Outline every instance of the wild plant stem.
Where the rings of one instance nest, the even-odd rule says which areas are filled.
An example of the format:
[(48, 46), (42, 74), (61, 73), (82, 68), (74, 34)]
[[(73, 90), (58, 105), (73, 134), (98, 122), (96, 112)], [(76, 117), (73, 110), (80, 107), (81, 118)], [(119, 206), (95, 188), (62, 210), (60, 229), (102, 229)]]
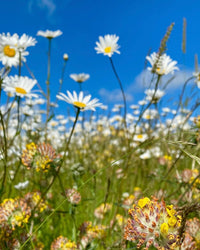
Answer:
[(47, 84), (47, 95), (46, 93), (47, 99), (46, 115), (46, 116), (45, 133), (45, 141), (47, 141), (47, 128), (49, 116), (50, 106), (50, 65), (51, 49), (51, 39), (47, 39), (49, 40), (48, 56), (48, 62), (47, 77), (46, 86)]
[(2, 183), (1, 188), (1, 196), (4, 190), (6, 181), (7, 173), (7, 157), (8, 159), (7, 150), (8, 149), (7, 144), (6, 131), (4, 122), (2, 113), (1, 112), (0, 110), (0, 117), (3, 130), (3, 131), (4, 147), (3, 147), (5, 159), (4, 160), (4, 170)]
[[(61, 91), (64, 79), (64, 75), (66, 66), (66, 62), (68, 61), (64, 60), (64, 64), (62, 69), (61, 78), (59, 83), (60, 83), (58, 91), (58, 93)], [(56, 96), (56, 100), (55, 103), (57, 103), (58, 99)]]
[(155, 85), (155, 87), (154, 92), (151, 100), (148, 104), (141, 112), (135, 125), (135, 131), (136, 129), (136, 128), (142, 118), (143, 115), (146, 110), (150, 107), (153, 102), (153, 100), (156, 94), (157, 88), (158, 90), (158, 85), (161, 77), (159, 74)]
[(115, 75), (118, 81), (122, 95), (123, 99), (124, 107), (124, 123), (126, 130), (127, 128), (126, 117), (127, 113), (127, 109), (126, 98), (124, 90), (120, 79), (115, 68), (113, 61), (111, 57), (109, 57), (112, 68)]
[[(74, 132), (75, 127), (78, 120), (79, 115), (80, 111), (80, 108), (77, 108), (76, 118), (75, 119), (70, 135), (66, 144), (66, 149), (65, 147), (64, 155), (62, 161), (59, 166), (56, 172), (53, 177), (52, 181), (51, 182), (45, 191), (42, 195), (41, 198), (36, 205), (33, 211), (34, 212), (35, 210), (39, 205), (42, 200), (48, 192), (54, 183), (56, 179), (56, 178), (59, 174), (60, 170), (64, 163), (66, 158), (67, 153), (71, 139)], [(63, 188), (63, 186), (60, 178), (61, 186), (62, 190)]]

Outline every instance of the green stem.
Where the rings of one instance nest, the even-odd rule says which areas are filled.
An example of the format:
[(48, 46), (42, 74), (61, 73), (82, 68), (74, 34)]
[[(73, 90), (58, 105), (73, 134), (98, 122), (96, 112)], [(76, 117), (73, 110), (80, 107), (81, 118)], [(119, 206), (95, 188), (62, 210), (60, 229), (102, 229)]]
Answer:
[[(66, 62), (68, 61), (64, 60), (64, 63), (61, 76), (60, 83), (58, 91), (58, 93), (61, 92), (62, 86), (64, 79), (64, 75), (66, 66)], [(57, 104), (58, 99), (56, 96), (56, 100), (55, 103)]]
[(47, 128), (49, 116), (50, 106), (50, 85), (49, 87), (50, 83), (50, 65), (51, 49), (51, 39), (49, 39), (48, 57), (48, 62), (47, 77), (46, 86), (47, 84), (47, 101), (46, 114), (46, 118), (45, 131), (46, 129), (45, 136), (45, 142), (47, 139)]
[(79, 92), (83, 91), (82, 90), (82, 82), (79, 82)]
[(158, 90), (158, 85), (161, 77), (159, 74), (155, 85), (155, 87), (154, 92), (151, 100), (148, 104), (141, 112), (137, 121), (135, 125), (135, 130), (136, 132), (136, 128), (142, 118), (143, 115), (146, 110), (150, 107), (153, 102), (154, 98), (156, 94), (157, 88)]
[[(57, 170), (51, 182), (45, 191), (42, 195), (40, 200), (38, 202), (33, 210), (32, 214), (33, 214), (36, 208), (37, 208), (41, 201), (45, 196), (48, 192), (54, 183), (56, 179), (59, 174), (60, 170), (64, 163), (66, 158), (67, 153), (71, 139), (77, 122), (78, 121), (78, 117), (80, 112), (80, 108), (77, 108), (76, 118), (75, 119), (70, 135), (66, 144), (66, 149), (65, 147), (64, 155), (62, 161)], [(62, 184), (61, 185), (62, 187)]]
[[(33, 73), (28, 66), (26, 62), (25, 61), (25, 65), (29, 73), (33, 79), (36, 79)], [(36, 83), (42, 94), (46, 99), (47, 97), (41, 86), (39, 85), (38, 80)]]
[(6, 181), (7, 173), (7, 157), (8, 159), (7, 150), (8, 149), (7, 144), (6, 131), (4, 122), (2, 113), (1, 112), (0, 110), (0, 117), (3, 130), (4, 148), (3, 146), (4, 155), (5, 159), (4, 160), (4, 170), (2, 182), (2, 183), (0, 192), (1, 196), (4, 190)]
[(126, 99), (125, 92), (124, 92), (122, 84), (120, 79), (118, 75), (114, 65), (111, 57), (109, 57), (112, 68), (115, 75), (118, 81), (121, 91), (123, 97), (124, 107), (124, 124), (127, 129), (126, 117), (127, 113), (127, 108)]
[(77, 123), (80, 112), (80, 108), (77, 108), (76, 118), (75, 119), (71, 132), (66, 145), (65, 151), (65, 155), (66, 155), (66, 151), (68, 150), (69, 145), (71, 141), (72, 135), (73, 135), (76, 124)]
[(77, 235), (76, 231), (77, 233), (76, 220), (76, 206), (75, 208), (74, 204), (70, 204), (70, 209), (69, 211), (73, 222), (72, 233), (72, 239), (75, 243), (76, 241), (76, 233)]
[(21, 76), (21, 52), (19, 50), (19, 68), (18, 75)]

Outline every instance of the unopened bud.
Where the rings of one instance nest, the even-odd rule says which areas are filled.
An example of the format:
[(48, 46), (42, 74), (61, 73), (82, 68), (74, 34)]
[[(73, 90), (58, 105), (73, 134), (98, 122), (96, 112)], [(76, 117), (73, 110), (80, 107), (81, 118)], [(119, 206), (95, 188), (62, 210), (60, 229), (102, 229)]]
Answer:
[(67, 61), (69, 57), (68, 54), (65, 53), (63, 56), (63, 58), (66, 62)]

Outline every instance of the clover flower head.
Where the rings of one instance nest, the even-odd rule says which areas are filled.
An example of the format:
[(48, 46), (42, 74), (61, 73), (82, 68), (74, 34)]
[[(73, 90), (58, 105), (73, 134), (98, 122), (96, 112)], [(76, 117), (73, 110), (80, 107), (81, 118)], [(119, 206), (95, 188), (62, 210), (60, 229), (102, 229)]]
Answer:
[(87, 226), (86, 235), (89, 236), (90, 239), (101, 239), (105, 237), (106, 235), (106, 231), (105, 233), (106, 227), (107, 226), (101, 225), (92, 225), (92, 223), (91, 223)]
[(28, 223), (28, 221), (31, 215), (31, 210), (29, 206), (27, 204), (25, 199), (21, 198), (17, 199), (18, 198), (14, 199), (5, 199), (0, 205), (0, 217), (1, 229), (6, 231), (8, 230), (9, 232), (9, 229), (14, 230), (17, 228), (15, 227), (23, 227), (24, 224)]
[(37, 172), (41, 171), (46, 172), (50, 169), (51, 165), (52, 162), (56, 163), (56, 161), (60, 156), (56, 154), (55, 150), (50, 144), (42, 143), (41, 143), (37, 145), (33, 142), (26, 145), (26, 149), (23, 150), (22, 155), (22, 163), (29, 169), (33, 168), (36, 169)]
[(98, 218), (103, 219), (105, 214), (109, 212), (111, 210), (112, 206), (111, 204), (107, 203), (102, 203), (100, 206), (95, 209), (94, 214), (96, 218)]
[(133, 194), (129, 194), (131, 195), (128, 195), (128, 197), (125, 197), (122, 202), (123, 203), (123, 207), (126, 209), (129, 209), (133, 204), (135, 200), (135, 196)]
[(126, 240), (136, 242), (138, 248), (144, 245), (148, 249), (151, 245), (159, 249), (173, 249), (180, 245), (180, 241), (179, 237), (178, 230), (181, 224), (181, 218), (174, 209), (172, 205), (167, 206), (164, 201), (158, 202), (156, 198), (154, 198), (151, 200), (147, 197), (140, 199), (137, 203), (137, 205), (133, 205), (133, 208), (129, 210), (129, 214), (132, 218), (129, 218), (126, 226), (125, 227), (125, 232), (124, 237)]
[(79, 192), (74, 188), (70, 189), (67, 189), (65, 192), (69, 202), (72, 204), (76, 204), (75, 205), (79, 204), (81, 200), (81, 196)]
[(66, 237), (62, 236), (57, 237), (53, 242), (52, 241), (51, 248), (49, 249), (54, 250), (62, 250), (60, 249), (67, 250), (73, 250), (78, 249), (76, 243), (70, 240)]
[[(24, 199), (28, 205), (31, 209), (35, 209), (36, 204), (37, 205), (38, 205), (37, 209), (37, 211), (41, 213), (42, 212), (45, 210), (47, 210), (48, 206), (46, 201), (44, 201), (41, 197), (41, 193), (38, 191), (34, 191), (36, 192), (31, 192), (27, 193), (24, 197)], [(38, 204), (39, 201), (40, 202), (39, 205)]]

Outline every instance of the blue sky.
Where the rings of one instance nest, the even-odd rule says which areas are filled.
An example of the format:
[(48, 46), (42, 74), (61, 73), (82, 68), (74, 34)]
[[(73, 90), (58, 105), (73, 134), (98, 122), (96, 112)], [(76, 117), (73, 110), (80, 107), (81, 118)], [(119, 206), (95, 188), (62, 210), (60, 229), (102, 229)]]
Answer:
[[(116, 54), (112, 57), (116, 68), (122, 82), (129, 101), (128, 104), (136, 104), (138, 100), (142, 98), (144, 87), (142, 83), (142, 74), (144, 67), (145, 58), (149, 50), (153, 51), (157, 51), (168, 26), (173, 22), (176, 22), (167, 45), (167, 53), (174, 60), (178, 61), (178, 66), (185, 71), (180, 71), (176, 81), (172, 83), (167, 95), (172, 96), (179, 91), (187, 77), (191, 75), (194, 70), (194, 55), (199, 53), (200, 47), (200, 38), (199, 34), (200, 20), (199, 16), (200, 8), (200, 1), (172, 0), (163, 1), (157, 0), (68, 0), (9, 0), (5, 1), (1, 1), (1, 13), (0, 17), (1, 25), (1, 32), (17, 33), (21, 35), (25, 33), (36, 38), (37, 42), (36, 46), (28, 49), (30, 54), (27, 58), (27, 63), (41, 86), (45, 89), (45, 82), (47, 75), (47, 55), (48, 43), (46, 38), (36, 36), (37, 30), (55, 30), (60, 29), (63, 33), (63, 35), (52, 40), (52, 48), (51, 75), (50, 81), (53, 100), (58, 87), (59, 81), (63, 64), (63, 54), (66, 53), (70, 56), (67, 64), (62, 92), (74, 90), (79, 91), (78, 84), (68, 77), (70, 73), (90, 73), (90, 79), (83, 84), (83, 90), (95, 97), (99, 98), (103, 104), (109, 104), (122, 103), (121, 96), (117, 82), (111, 68), (108, 57), (96, 53), (94, 49), (95, 43), (100, 35), (115, 34), (119, 37), (120, 55)], [(187, 19), (187, 39), (186, 54), (183, 54), (181, 49), (183, 18)], [(29, 75), (25, 67), (22, 75)], [(10, 73), (15, 74), (15, 69)]]

